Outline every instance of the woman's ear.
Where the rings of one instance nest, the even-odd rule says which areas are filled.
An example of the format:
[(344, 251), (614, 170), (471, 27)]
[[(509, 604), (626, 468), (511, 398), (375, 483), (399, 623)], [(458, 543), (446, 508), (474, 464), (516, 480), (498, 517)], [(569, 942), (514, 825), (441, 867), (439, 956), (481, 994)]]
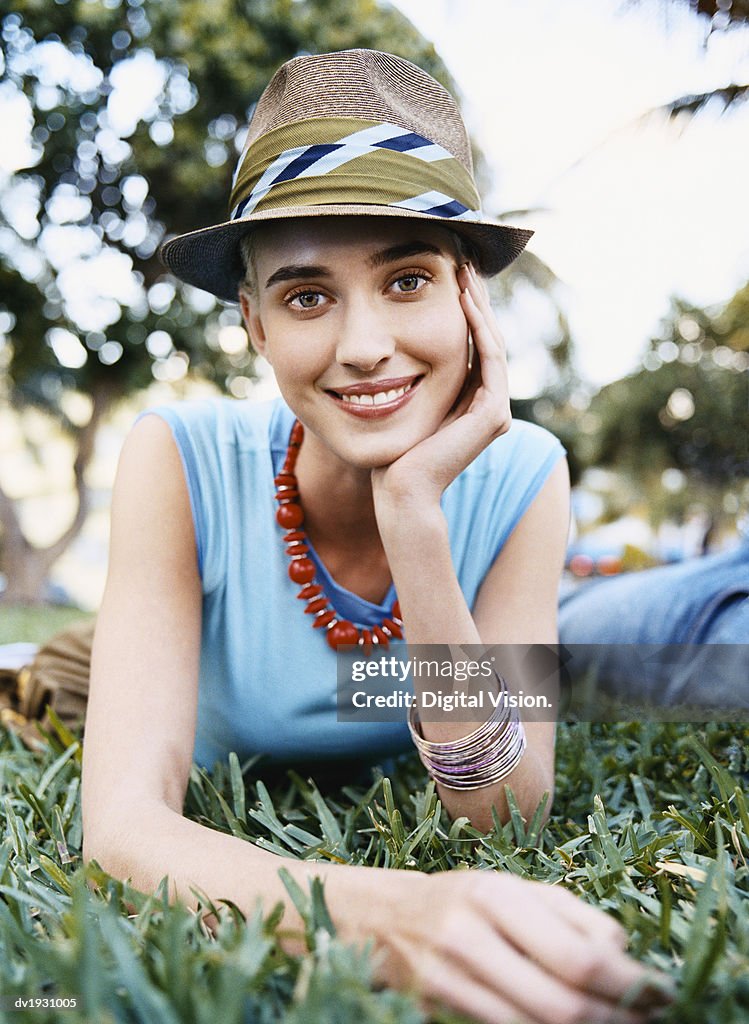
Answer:
[(267, 359), (266, 344), (266, 338), (259, 313), (257, 299), (245, 288), (240, 285), (239, 296), (240, 309), (250, 342), (257, 354)]

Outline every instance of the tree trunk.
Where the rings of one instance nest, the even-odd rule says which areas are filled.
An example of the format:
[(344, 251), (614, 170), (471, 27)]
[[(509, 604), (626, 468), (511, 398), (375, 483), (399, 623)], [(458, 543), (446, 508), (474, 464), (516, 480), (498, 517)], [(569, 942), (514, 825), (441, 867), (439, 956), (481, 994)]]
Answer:
[(93, 454), (96, 436), (102, 418), (110, 407), (116, 395), (108, 385), (99, 384), (92, 390), (93, 410), (89, 422), (76, 433), (76, 455), (73, 468), (77, 502), (76, 513), (70, 525), (57, 540), (47, 547), (38, 547), (29, 542), (22, 530), (16, 501), (10, 498), (0, 486), (0, 523), (2, 527), (3, 539), (1, 568), (6, 578), (6, 586), (0, 597), (0, 602), (11, 604), (41, 604), (45, 602), (46, 587), (50, 572), (54, 564), (79, 534), (86, 520), (90, 505), (90, 494), (85, 482), (85, 474)]

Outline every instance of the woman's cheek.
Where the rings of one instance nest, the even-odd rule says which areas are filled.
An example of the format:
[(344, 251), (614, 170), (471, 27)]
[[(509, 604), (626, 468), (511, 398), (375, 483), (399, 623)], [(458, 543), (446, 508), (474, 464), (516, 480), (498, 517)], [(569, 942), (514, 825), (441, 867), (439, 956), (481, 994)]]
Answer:
[(424, 354), (426, 361), (431, 362), (437, 369), (439, 365), (463, 365), (467, 359), (468, 326), (462, 310), (456, 298), (455, 302), (446, 302), (433, 307), (427, 320), (422, 322), (422, 342), (425, 348)]

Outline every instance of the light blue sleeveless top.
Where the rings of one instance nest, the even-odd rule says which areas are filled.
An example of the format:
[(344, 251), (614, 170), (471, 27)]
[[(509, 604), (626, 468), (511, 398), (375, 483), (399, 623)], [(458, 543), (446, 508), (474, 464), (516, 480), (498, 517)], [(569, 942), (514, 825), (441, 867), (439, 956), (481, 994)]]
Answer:
[[(147, 410), (168, 422), (181, 456), (190, 497), (203, 593), (203, 609), (198, 708), (194, 761), (210, 769), (234, 750), (242, 761), (258, 752), (267, 755), (266, 763), (346, 760), (376, 762), (413, 748), (405, 722), (337, 722), (336, 655), (303, 612), (298, 586), (287, 577), (288, 558), (275, 517), (274, 481), (285, 456), (294, 415), (280, 398), (265, 403), (224, 399), (188, 401)], [(457, 577), (469, 607), (473, 606), (483, 578), (565, 448), (544, 428), (515, 419), (509, 431), (493, 442), (446, 490), (442, 500)], [(388, 614), (396, 597), (392, 587), (380, 607), (338, 586), (311, 550), (318, 578), (338, 615), (364, 627), (377, 624)]]

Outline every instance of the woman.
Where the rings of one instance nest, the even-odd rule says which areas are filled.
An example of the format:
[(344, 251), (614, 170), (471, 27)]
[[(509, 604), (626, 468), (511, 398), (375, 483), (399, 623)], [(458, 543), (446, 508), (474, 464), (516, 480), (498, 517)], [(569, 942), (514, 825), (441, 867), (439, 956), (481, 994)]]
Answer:
[[(280, 68), (258, 103), (233, 187), (231, 221), (168, 242), (162, 258), (177, 275), (224, 298), (238, 298), (251, 343), (274, 367), (284, 401), (269, 404), (189, 403), (144, 414), (125, 443), (114, 491), (109, 575), (95, 639), (84, 760), (84, 855), (146, 890), (168, 872), (174, 892), (194, 904), (190, 886), (233, 901), (246, 912), (284, 900), (289, 921), (300, 923), (279, 879), (277, 856), (183, 818), (181, 813), (191, 762), (262, 750), (278, 763), (380, 758), (413, 746), (406, 723), (350, 725), (335, 720), (336, 647), (386, 648), (404, 631), (410, 644), (555, 643), (558, 581), (568, 528), (568, 478), (561, 445), (538, 427), (510, 422), (504, 349), (479, 272), (497, 273), (521, 251), (530, 233), (492, 224), (481, 217), (464, 127), (452, 98), (429, 76), (402, 59), (370, 50), (297, 58)], [(373, 936), (382, 958), (378, 976), (390, 985), (416, 988), (427, 1005), (445, 1003), (481, 1021), (640, 1021), (657, 995), (647, 988), (636, 1011), (616, 1006), (646, 972), (625, 954), (622, 928), (562, 890), (486, 872), (430, 874), (283, 861), (300, 883), (319, 875), (340, 937), (357, 943)], [(450, 813), (489, 829), (493, 807), (505, 816), (504, 785), (511, 784), (526, 815), (553, 785), (554, 725), (493, 717), (487, 722), (412, 723), (413, 737)]]

